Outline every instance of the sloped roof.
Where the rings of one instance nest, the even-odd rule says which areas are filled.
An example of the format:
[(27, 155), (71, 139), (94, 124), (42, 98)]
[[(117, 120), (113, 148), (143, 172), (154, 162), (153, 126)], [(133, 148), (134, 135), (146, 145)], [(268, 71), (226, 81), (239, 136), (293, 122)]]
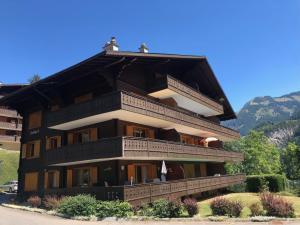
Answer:
[(13, 106), (14, 102), (18, 100), (23, 94), (28, 93), (40, 85), (59, 82), (65, 80), (71, 79), (74, 74), (74, 71), (87, 71), (93, 68), (106, 67), (114, 66), (123, 60), (128, 60), (136, 58), (141, 62), (150, 63), (167, 62), (171, 61), (174, 63), (181, 63), (192, 62), (198, 65), (202, 72), (202, 75), (198, 77), (200, 83), (203, 83), (203, 89), (206, 95), (213, 98), (218, 101), (223, 100), (224, 114), (218, 117), (222, 120), (226, 120), (236, 118), (236, 116), (222, 88), (212, 70), (208, 62), (206, 57), (202, 56), (172, 54), (150, 53), (146, 53), (122, 51), (103, 51), (81, 62), (63, 70), (20, 89), (4, 97), (0, 101), (0, 105), (8, 105)]

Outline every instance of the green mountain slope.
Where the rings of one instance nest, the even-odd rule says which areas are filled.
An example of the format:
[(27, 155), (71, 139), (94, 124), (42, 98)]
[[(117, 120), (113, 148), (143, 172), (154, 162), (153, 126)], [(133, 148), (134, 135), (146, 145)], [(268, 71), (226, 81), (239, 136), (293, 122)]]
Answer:
[(240, 131), (241, 135), (246, 135), (250, 130), (262, 125), (263, 124), (278, 124), (287, 120), (289, 120), (296, 114), (300, 111), (300, 91), (292, 93), (279, 97), (274, 97), (267, 96), (261, 97), (257, 97), (250, 101), (246, 103), (243, 107), (237, 114), (237, 119), (223, 122), (223, 126), (224, 125), (229, 127)]
[(0, 184), (2, 184), (8, 181), (13, 180), (17, 180), (17, 171), (19, 164), (19, 152), (17, 151), (11, 151), (0, 149)]

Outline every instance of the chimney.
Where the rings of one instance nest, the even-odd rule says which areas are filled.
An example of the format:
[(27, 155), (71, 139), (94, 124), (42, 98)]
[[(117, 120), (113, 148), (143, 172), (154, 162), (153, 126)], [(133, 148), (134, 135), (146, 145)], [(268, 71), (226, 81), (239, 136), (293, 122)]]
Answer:
[(103, 49), (106, 51), (119, 51), (119, 47), (116, 41), (116, 38), (115, 37), (111, 37), (111, 40), (104, 45)]
[(139, 49), (139, 52), (144, 53), (148, 53), (149, 51), (149, 50), (145, 43), (142, 43)]

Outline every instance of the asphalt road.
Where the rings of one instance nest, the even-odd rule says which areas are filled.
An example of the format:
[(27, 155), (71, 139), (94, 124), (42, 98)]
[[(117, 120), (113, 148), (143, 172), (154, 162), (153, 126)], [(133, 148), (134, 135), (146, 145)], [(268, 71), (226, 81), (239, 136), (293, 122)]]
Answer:
[(160, 222), (138, 221), (134, 222), (130, 221), (120, 221), (116, 222), (108, 221), (100, 221), (96, 222), (86, 221), (78, 221), (60, 218), (58, 217), (47, 215), (15, 209), (6, 208), (0, 205), (0, 225), (107, 225), (140, 225), (141, 223), (145, 225), (201, 225), (222, 225), (224, 224), (229, 225), (233, 224), (242, 225), (248, 225), (252, 224), (259, 225), (268, 225), (266, 224), (275, 225), (287, 224), (292, 225), (299, 225), (299, 221), (291, 222), (287, 223), (277, 222), (276, 221), (268, 223), (261, 223), (239, 222), (223, 222), (225, 223), (217, 222), (174, 222)]

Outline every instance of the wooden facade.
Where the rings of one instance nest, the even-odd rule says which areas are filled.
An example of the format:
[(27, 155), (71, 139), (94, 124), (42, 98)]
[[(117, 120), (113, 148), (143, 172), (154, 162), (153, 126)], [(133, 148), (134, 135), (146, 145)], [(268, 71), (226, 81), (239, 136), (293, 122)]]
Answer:
[[(22, 126), (22, 141), (19, 170), (19, 195), (24, 197), (34, 194), (44, 195), (49, 194), (74, 195), (80, 193), (90, 193), (100, 199), (109, 200), (117, 199), (126, 200), (135, 205), (150, 202), (159, 198), (178, 198), (227, 187), (244, 181), (244, 174), (227, 176), (223, 165), (228, 162), (235, 163), (243, 161), (243, 155), (238, 152), (231, 152), (223, 150), (223, 142), (238, 139), (239, 133), (220, 124), (222, 120), (232, 119), (236, 116), (204, 57), (177, 55), (105, 51), (59, 73), (37, 82), (0, 100), (1, 104), (17, 109), (24, 119)], [(161, 172), (163, 160), (167, 167), (167, 174), (162, 176)]]

